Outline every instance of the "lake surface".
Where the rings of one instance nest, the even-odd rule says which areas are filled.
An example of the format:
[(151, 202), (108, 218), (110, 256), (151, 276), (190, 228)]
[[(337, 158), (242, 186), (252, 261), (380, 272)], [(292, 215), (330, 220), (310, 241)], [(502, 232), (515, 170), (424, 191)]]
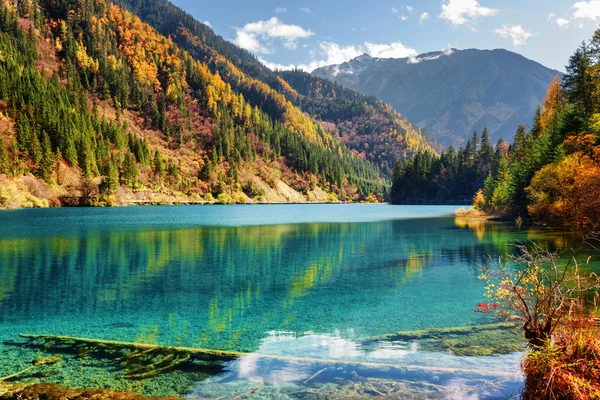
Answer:
[[(422, 345), (418, 340), (392, 341), (363, 339), (401, 331), (481, 325), (497, 322), (471, 311), (482, 298), (484, 283), (478, 279), (479, 265), (487, 263), (487, 257), (511, 252), (513, 243), (534, 240), (555, 249), (577, 244), (578, 235), (552, 230), (520, 229), (507, 225), (456, 220), (453, 216), (456, 206), (323, 205), (260, 205), (248, 206), (139, 207), (108, 209), (64, 209), (0, 212), (0, 343), (0, 377), (26, 367), (46, 350), (22, 345), (18, 337), (19, 333), (60, 335), (245, 352), (249, 355), (220, 366), (217, 372), (175, 370), (154, 379), (128, 382), (117, 369), (103, 368), (101, 362), (79, 354), (64, 355), (61, 365), (48, 367), (46, 373), (22, 377), (25, 382), (54, 382), (73, 387), (112, 387), (149, 394), (180, 394), (191, 398), (236, 396), (264, 382), (252, 395), (257, 398), (328, 398), (404, 391), (418, 397), (435, 392), (437, 397), (504, 398), (519, 392), (523, 380), (517, 372), (522, 355), (519, 351), (490, 356), (462, 356)], [(303, 364), (298, 358), (313, 360)], [(264, 358), (265, 354), (282, 358)]]

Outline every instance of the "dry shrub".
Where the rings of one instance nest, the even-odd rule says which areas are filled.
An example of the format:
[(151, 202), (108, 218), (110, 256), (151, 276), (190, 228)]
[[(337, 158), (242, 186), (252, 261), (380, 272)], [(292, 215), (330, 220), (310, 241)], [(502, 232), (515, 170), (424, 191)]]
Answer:
[(457, 217), (466, 218), (484, 218), (488, 216), (486, 213), (474, 207), (468, 208), (470, 209), (464, 209), (466, 208), (462, 207), (455, 212), (455, 216)]
[(600, 330), (598, 329), (599, 319), (593, 316), (589, 316), (589, 311), (584, 310), (584, 302), (579, 307), (571, 312), (567, 319), (557, 330), (553, 336), (553, 342), (530, 353), (523, 362), (523, 367), (526, 377), (523, 399), (600, 399)]
[(49, 191), (45, 183), (41, 181), (30, 175), (21, 177), (21, 181), (30, 193), (34, 196), (41, 199), (49, 199), (50, 195)]
[(8, 179), (5, 175), (0, 175), (0, 209), (38, 208), (45, 208), (49, 207), (49, 203), (48, 199), (37, 197), (31, 193), (22, 181), (17, 182), (17, 181)]

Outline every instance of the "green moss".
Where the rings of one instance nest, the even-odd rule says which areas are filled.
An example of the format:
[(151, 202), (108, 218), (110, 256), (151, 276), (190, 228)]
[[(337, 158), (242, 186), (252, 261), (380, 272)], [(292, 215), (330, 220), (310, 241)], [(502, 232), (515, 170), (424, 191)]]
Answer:
[(519, 326), (502, 323), (484, 325), (448, 328), (439, 328), (411, 331), (403, 331), (374, 337), (358, 339), (360, 343), (369, 343), (381, 341), (418, 341), (421, 350), (434, 351), (447, 351), (460, 356), (488, 356), (523, 351), (524, 340)]

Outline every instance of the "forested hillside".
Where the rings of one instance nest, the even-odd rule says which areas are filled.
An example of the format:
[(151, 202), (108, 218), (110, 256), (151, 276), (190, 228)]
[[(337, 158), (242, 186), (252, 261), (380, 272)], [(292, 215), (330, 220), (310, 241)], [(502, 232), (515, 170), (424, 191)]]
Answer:
[[(373, 193), (380, 198), (385, 194), (385, 174), (395, 160), (428, 149), (420, 133), (383, 103), (340, 89), (344, 98), (337, 102), (335, 93), (327, 92), (330, 115), (322, 115), (320, 95), (300, 94), (281, 77), (262, 67), (247, 53), (215, 36), (213, 32), (167, 2), (143, 2), (132, 8), (145, 15), (157, 9), (147, 8), (160, 3), (164, 9), (156, 15), (156, 27), (169, 38), (118, 6), (102, 0), (20, 0), (16, 1), (0, 0), (0, 175), (3, 180), (0, 202), (6, 207), (23, 205), (108, 204), (179, 199), (195, 201), (293, 201), (360, 200)], [(268, 82), (275, 75), (274, 87), (247, 74), (241, 68)], [(302, 111), (310, 108), (319, 121)], [(386, 143), (394, 142), (389, 151)]]
[[(448, 198), (462, 200), (469, 194), (474, 195), (474, 206), (489, 213), (510, 217), (530, 217), (539, 221), (577, 224), (598, 223), (600, 219), (600, 106), (600, 29), (589, 42), (581, 45), (569, 60), (562, 80), (557, 76), (548, 89), (542, 105), (538, 110), (530, 127), (519, 124), (512, 145), (500, 141), (493, 151), (485, 137), (480, 143), (475, 135), (455, 159), (452, 150), (438, 158), (429, 154), (420, 154), (407, 163), (399, 162), (395, 171), (392, 193), (394, 201), (443, 201)], [(445, 184), (449, 176), (456, 182), (448, 196)], [(412, 198), (416, 185), (420, 188)], [(471, 183), (468, 187), (458, 182)]]
[(399, 161), (394, 171), (391, 195), (391, 201), (398, 204), (470, 204), (476, 191), (483, 186), (484, 181), (489, 174), (497, 169), (500, 161), (508, 148), (508, 143), (499, 140), (494, 148), (490, 142), (488, 130), (484, 128), (480, 138), (476, 131), (464, 147), (460, 147), (457, 151), (452, 145), (438, 156), (428, 151), (420, 152), (411, 159)]
[(373, 97), (363, 95), (355, 91), (303, 71), (281, 71), (280, 75), (298, 94), (290, 97), (293, 102), (316, 119), (342, 143), (359, 152), (360, 156), (377, 163), (387, 175), (391, 175), (396, 161), (406, 159), (419, 152), (426, 151), (435, 152), (433, 148), (423, 141), (423, 133), (397, 112), (389, 105)]
[(286, 100), (320, 121), (325, 129), (362, 157), (377, 163), (389, 177), (396, 161), (431, 148), (424, 138), (421, 130), (410, 123), (388, 105), (374, 98), (362, 95), (355, 91), (300, 71), (274, 72), (262, 65), (253, 55), (216, 35), (212, 30), (166, 0), (120, 0), (116, 1), (129, 9), (164, 35), (172, 38), (174, 42), (208, 65), (212, 72), (217, 73), (237, 91), (241, 92), (248, 101), (266, 111), (272, 119), (286, 118), (295, 113), (279, 105)]

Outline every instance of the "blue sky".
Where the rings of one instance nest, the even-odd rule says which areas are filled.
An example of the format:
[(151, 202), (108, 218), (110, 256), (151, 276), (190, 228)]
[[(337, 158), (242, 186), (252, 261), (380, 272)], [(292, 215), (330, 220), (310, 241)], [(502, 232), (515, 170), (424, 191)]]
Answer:
[(452, 47), (460, 49), (471, 48), (489, 49), (503, 48), (520, 53), (547, 66), (562, 71), (569, 57), (582, 40), (589, 40), (600, 21), (600, 0), (420, 0), (319, 0), (292, 1), (276, 0), (214, 0), (210, 2), (200, 2), (192, 0), (171, 0), (201, 21), (209, 23), (216, 33), (254, 53), (271, 68), (298, 66), (309, 71), (319, 66), (342, 62), (366, 52), (378, 57), (405, 57)]

